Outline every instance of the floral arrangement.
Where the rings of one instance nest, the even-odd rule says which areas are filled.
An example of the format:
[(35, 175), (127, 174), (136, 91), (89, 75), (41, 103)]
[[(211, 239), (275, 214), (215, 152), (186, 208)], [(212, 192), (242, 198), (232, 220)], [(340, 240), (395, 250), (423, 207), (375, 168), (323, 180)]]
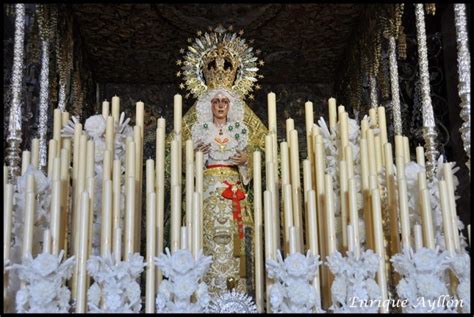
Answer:
[(415, 252), (410, 248), (405, 248), (402, 253), (392, 256), (391, 261), (393, 264), (394, 270), (400, 274), (402, 278), (396, 288), (399, 298), (407, 301), (409, 304), (402, 308), (404, 313), (438, 313), (455, 312), (455, 309), (451, 307), (445, 307), (441, 305), (422, 305), (420, 299), (425, 303), (435, 302), (444, 296), (449, 295), (445, 280), (445, 274), (450, 265), (451, 260), (448, 255), (447, 251), (441, 252), (438, 246), (435, 250), (424, 248), (419, 249)]
[[(331, 287), (332, 300), (333, 304), (329, 309), (336, 313), (377, 313), (379, 307), (376, 305), (356, 305), (360, 302), (367, 302), (381, 299), (381, 291), (374, 278), (379, 268), (379, 256), (369, 249), (361, 253), (360, 257), (356, 257), (353, 252), (347, 252), (347, 257), (343, 257), (342, 254), (336, 251), (327, 257), (327, 264), (335, 278)], [(353, 302), (357, 300), (356, 304)]]
[(14, 264), (7, 270), (18, 270), (20, 280), (26, 285), (16, 293), (16, 307), (17, 313), (69, 313), (70, 290), (64, 285), (65, 281), (71, 277), (74, 269), (75, 261), (74, 256), (61, 263), (64, 255), (62, 250), (58, 257), (48, 253), (42, 253), (33, 259), (30, 253), (23, 260), (23, 264)]
[[(195, 313), (207, 311), (210, 299), (207, 285), (201, 281), (204, 275), (212, 262), (212, 256), (204, 256), (199, 252), (196, 261), (189, 250), (178, 250), (171, 255), (170, 250), (166, 247), (165, 252), (155, 259), (156, 264), (168, 279), (161, 282), (156, 299), (156, 307), (157, 313)], [(191, 301), (194, 295), (195, 301)]]
[[(95, 179), (94, 198), (92, 254), (98, 255), (100, 248), (100, 232), (101, 222), (102, 196), (103, 168), (103, 164), (104, 154), (106, 150), (106, 142), (105, 138), (106, 128), (106, 121), (100, 113), (99, 115), (94, 115), (86, 119), (84, 126), (85, 133), (94, 141), (95, 147)], [(122, 112), (119, 119), (114, 128), (115, 133), (114, 140), (114, 159), (124, 162), (126, 153), (126, 141), (127, 137), (133, 137), (133, 128), (129, 126), (130, 118), (125, 119), (125, 113)], [(79, 119), (73, 116), (64, 127), (62, 131), (62, 136), (66, 138), (72, 138), (74, 135), (75, 125), (79, 123)], [(123, 194), (120, 200), (121, 208), (119, 209), (123, 210), (125, 203), (125, 181), (121, 181), (122, 186), (121, 190)], [(126, 171), (123, 163), (121, 173)], [(121, 222), (123, 219), (124, 214), (121, 214)]]
[(88, 304), (89, 312), (94, 313), (139, 313), (141, 308), (141, 292), (139, 283), (137, 281), (143, 271), (145, 264), (142, 257), (137, 253), (130, 255), (128, 261), (121, 261), (117, 263), (109, 252), (106, 256), (92, 256), (87, 262), (87, 270), (94, 280), (88, 291)]
[(319, 256), (313, 256), (309, 250), (306, 256), (300, 253), (295, 253), (290, 255), (283, 261), (280, 250), (277, 250), (277, 256), (276, 261), (270, 258), (266, 260), (266, 269), (269, 277), (274, 279), (276, 283), (272, 285), (269, 291), (269, 295), (272, 313), (320, 313), (325, 312), (321, 309), (320, 296), (311, 283), (318, 272), (318, 268), (320, 264)]
[(465, 313), (470, 313), (471, 311), (470, 301), (471, 287), (471, 281), (470, 277), (471, 271), (471, 263), (469, 254), (466, 251), (456, 253), (453, 257), (450, 257), (450, 268), (455, 274), (458, 279), (459, 283), (456, 290), (458, 298), (463, 301), (462, 312)]

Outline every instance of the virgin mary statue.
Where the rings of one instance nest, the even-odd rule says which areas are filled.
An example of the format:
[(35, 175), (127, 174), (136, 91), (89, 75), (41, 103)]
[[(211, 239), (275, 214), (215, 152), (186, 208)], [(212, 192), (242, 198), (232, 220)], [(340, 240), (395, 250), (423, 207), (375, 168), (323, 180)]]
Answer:
[(188, 46), (182, 61), (177, 61), (182, 67), (184, 82), (180, 88), (186, 87), (198, 100), (183, 117), (182, 135), (183, 145), (187, 139), (192, 139), (195, 150), (203, 152), (205, 166), (203, 184), (203, 254), (212, 256), (213, 262), (205, 278), (210, 294), (217, 294), (226, 289), (235, 288), (239, 291), (253, 293), (253, 225), (254, 221), (248, 186), (253, 175), (252, 159), (254, 150), (263, 149), (265, 136), (267, 129), (243, 100), (252, 90), (257, 76), (257, 59), (252, 50), (240, 36), (219, 26), (211, 32), (202, 34), (198, 31), (198, 38)]

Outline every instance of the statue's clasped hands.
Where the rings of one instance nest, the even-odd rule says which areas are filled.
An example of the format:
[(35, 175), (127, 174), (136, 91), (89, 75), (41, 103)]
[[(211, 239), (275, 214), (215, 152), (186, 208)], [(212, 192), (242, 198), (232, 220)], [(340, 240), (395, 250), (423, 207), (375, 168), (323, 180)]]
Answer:
[(198, 143), (197, 143), (195, 148), (195, 152), (201, 151), (204, 155), (205, 154), (209, 153), (211, 145), (210, 143), (206, 144), (202, 143), (204, 142), (200, 142)]
[(246, 152), (241, 151), (237, 150), (237, 153), (229, 159), (232, 161), (237, 165), (243, 165), (247, 163), (248, 157)]

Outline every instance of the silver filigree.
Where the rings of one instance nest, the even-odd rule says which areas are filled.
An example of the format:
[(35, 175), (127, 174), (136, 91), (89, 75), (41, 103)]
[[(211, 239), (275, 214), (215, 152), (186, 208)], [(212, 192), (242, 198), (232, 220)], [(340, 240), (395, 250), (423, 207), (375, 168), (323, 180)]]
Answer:
[(470, 103), (470, 53), (468, 43), (468, 36), (465, 4), (461, 3), (456, 3), (454, 7), (457, 45), (458, 55), (457, 59), (458, 63), (458, 74), (459, 78), (458, 89), (458, 93), (461, 101), (460, 105), (461, 109), (460, 115), (464, 122), (460, 128), (461, 136), (464, 145), (464, 149), (468, 157), (468, 160), (466, 164), (470, 171), (470, 140), (471, 126)]
[(257, 309), (252, 297), (244, 293), (239, 292), (234, 289), (232, 291), (228, 291), (224, 292), (218, 296), (212, 298), (208, 308), (208, 313), (257, 313)]
[(42, 40), (41, 45), (41, 49), (42, 53), (41, 58), (40, 89), (39, 112), (39, 125), (38, 129), (39, 135), (39, 162), (40, 168), (44, 168), (47, 164), (47, 123), (48, 117), (49, 95), (49, 40)]
[(402, 126), (402, 121), (400, 103), (398, 75), (398, 68), (396, 56), (396, 45), (394, 36), (389, 36), (389, 62), (391, 85), (392, 105), (392, 109), (394, 124), (394, 131), (395, 135), (403, 135)]
[(370, 93), (370, 100), (371, 106), (372, 108), (376, 108), (378, 105), (378, 99), (377, 92), (376, 79), (374, 75), (370, 75), (369, 77)]
[(60, 81), (58, 99), (58, 108), (62, 111), (67, 111), (65, 110), (66, 106), (66, 90), (65, 83), (62, 81)]
[(428, 64), (427, 44), (425, 22), (425, 16), (423, 4), (415, 4), (418, 55), (420, 81), (421, 85), (422, 103), (423, 131), (423, 135), (425, 142), (426, 170), (427, 176), (430, 180), (435, 175), (436, 161), (439, 155), (436, 139), (437, 139), (437, 134), (433, 110), (430, 93), (430, 86)]
[(19, 174), (21, 158), (21, 152), (20, 145), (22, 141), (21, 134), (21, 122), (22, 118), (21, 105), (21, 99), (23, 72), (23, 67), (25, 28), (25, 4), (15, 4), (16, 15), (15, 20), (14, 51), (14, 57), (12, 70), (11, 87), (12, 102), (10, 110), (8, 132), (7, 141), (8, 145), (6, 159), (8, 166), (10, 179), (12, 180)]

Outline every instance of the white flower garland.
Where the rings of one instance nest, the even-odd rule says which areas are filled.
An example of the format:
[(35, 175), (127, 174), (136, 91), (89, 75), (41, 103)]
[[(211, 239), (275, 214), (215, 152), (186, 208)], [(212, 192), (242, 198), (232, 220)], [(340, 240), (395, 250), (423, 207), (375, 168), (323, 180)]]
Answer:
[(450, 257), (450, 267), (455, 274), (459, 281), (459, 283), (456, 290), (458, 298), (463, 301), (462, 312), (465, 313), (471, 313), (471, 297), (470, 299), (471, 291), (471, 275), (470, 277), (471, 269), (471, 262), (470, 257), (468, 253), (464, 251), (456, 253), (453, 257)]
[(435, 250), (424, 248), (414, 251), (410, 248), (405, 248), (402, 253), (394, 255), (391, 259), (395, 271), (399, 273), (402, 277), (396, 288), (399, 298), (407, 301), (408, 305), (402, 308), (404, 313), (435, 313), (456, 312), (455, 308), (451, 307), (444, 307), (440, 305), (421, 305), (421, 298), (423, 303), (435, 302), (444, 296), (450, 296), (446, 286), (445, 277), (446, 270), (449, 268), (451, 260), (448, 255), (447, 251), (441, 252), (438, 246)]
[(88, 291), (88, 302), (89, 312), (94, 313), (139, 313), (141, 308), (141, 293), (140, 286), (137, 281), (143, 271), (145, 264), (142, 257), (137, 253), (130, 255), (128, 261), (121, 261), (117, 263), (110, 253), (104, 257), (98, 256), (92, 256), (87, 262), (87, 270), (94, 280)]
[(324, 312), (321, 307), (320, 296), (311, 283), (318, 272), (318, 268), (320, 264), (319, 256), (313, 256), (309, 250), (306, 256), (300, 253), (295, 253), (288, 256), (283, 260), (280, 250), (277, 250), (277, 256), (276, 261), (270, 258), (266, 260), (266, 268), (268, 276), (274, 279), (276, 283), (272, 285), (269, 291), (271, 310), (274, 313), (320, 313)]
[[(156, 300), (156, 309), (157, 313), (194, 313), (205, 312), (208, 308), (210, 299), (207, 285), (202, 280), (212, 262), (212, 256), (203, 256), (201, 252), (198, 255), (196, 261), (189, 250), (178, 250), (171, 255), (170, 251), (167, 247), (164, 253), (155, 258), (155, 262), (167, 279), (162, 281), (159, 288)], [(194, 294), (196, 302), (190, 302)]]
[(22, 264), (14, 264), (7, 269), (12, 270), (18, 270), (19, 279), (25, 284), (25, 287), (20, 289), (16, 294), (16, 307), (17, 313), (69, 313), (70, 290), (65, 285), (65, 281), (71, 277), (74, 269), (75, 261), (74, 256), (61, 263), (64, 253), (62, 250), (58, 257), (44, 252), (33, 259), (30, 253), (25, 257)]
[(381, 299), (381, 291), (379, 286), (374, 279), (379, 267), (379, 256), (369, 249), (361, 253), (360, 257), (356, 258), (353, 252), (347, 252), (347, 257), (343, 257), (342, 254), (337, 251), (327, 257), (327, 264), (335, 278), (331, 287), (331, 291), (333, 304), (329, 309), (336, 313), (377, 313), (379, 307), (376, 305), (357, 305), (353, 302), (357, 299), (358, 301), (367, 302)]

